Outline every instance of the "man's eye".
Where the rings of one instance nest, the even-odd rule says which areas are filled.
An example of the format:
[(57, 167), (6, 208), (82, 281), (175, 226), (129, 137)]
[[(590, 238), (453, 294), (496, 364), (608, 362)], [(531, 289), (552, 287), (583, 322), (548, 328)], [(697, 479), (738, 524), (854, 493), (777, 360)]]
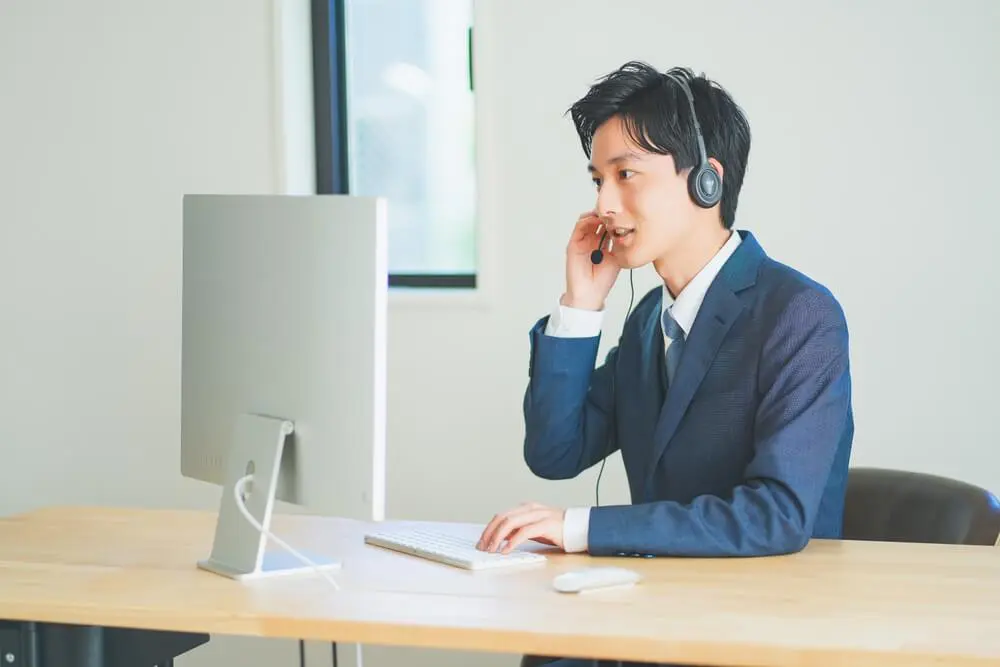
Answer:
[(599, 188), (601, 184), (601, 179), (597, 178), (593, 178), (592, 180), (594, 184), (597, 188)]
[(634, 172), (626, 169), (627, 170), (621, 170), (619, 173), (620, 177), (624, 180), (628, 180), (630, 177), (634, 175)]

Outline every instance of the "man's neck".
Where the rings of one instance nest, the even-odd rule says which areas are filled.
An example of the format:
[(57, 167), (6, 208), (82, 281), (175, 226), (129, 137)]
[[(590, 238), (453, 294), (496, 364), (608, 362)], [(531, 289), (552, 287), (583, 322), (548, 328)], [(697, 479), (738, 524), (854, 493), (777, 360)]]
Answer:
[(669, 255), (655, 261), (654, 266), (672, 296), (676, 298), (698, 273), (704, 268), (726, 243), (735, 231), (719, 226), (712, 226), (703, 233), (692, 234), (683, 245), (677, 248)]

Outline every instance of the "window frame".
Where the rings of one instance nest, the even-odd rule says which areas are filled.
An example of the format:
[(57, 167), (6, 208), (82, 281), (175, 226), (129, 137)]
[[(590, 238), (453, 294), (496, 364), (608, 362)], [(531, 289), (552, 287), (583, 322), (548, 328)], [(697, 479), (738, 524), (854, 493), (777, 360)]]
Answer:
[[(347, 92), (346, 24), (346, 0), (311, 0), (313, 85), (316, 181), (316, 194), (350, 194), (349, 171), (350, 166)], [(478, 286), (477, 273), (395, 273), (390, 270), (387, 285), (392, 288), (474, 289)], [(470, 30), (469, 39), (469, 82), (472, 87), (472, 34)]]

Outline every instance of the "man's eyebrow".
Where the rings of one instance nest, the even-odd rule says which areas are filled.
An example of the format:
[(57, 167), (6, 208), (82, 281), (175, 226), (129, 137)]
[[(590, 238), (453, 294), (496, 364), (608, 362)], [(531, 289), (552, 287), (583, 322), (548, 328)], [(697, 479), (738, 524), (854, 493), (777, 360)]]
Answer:
[[(642, 160), (643, 156), (641, 154), (634, 152), (628, 152), (617, 155), (607, 161), (608, 163), (613, 165), (618, 164), (632, 160)], [(587, 166), (588, 172), (592, 173), (598, 170), (591, 161)]]

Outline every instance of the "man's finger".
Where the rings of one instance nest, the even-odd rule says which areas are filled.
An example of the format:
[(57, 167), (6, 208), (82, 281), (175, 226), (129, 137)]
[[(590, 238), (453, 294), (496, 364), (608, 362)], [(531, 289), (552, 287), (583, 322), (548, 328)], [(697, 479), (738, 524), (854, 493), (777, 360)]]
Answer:
[(519, 506), (494, 516), (484, 530), (477, 545), (478, 549), (483, 550), (487, 549), (488, 545), (494, 542), (494, 537), (499, 527), (503, 521), (511, 517), (541, 508), (542, 506), (537, 503), (523, 503)]
[(492, 552), (497, 551), (504, 540), (508, 538), (511, 533), (524, 526), (537, 522), (545, 518), (548, 514), (547, 510), (540, 509), (538, 510), (531, 510), (509, 516), (502, 521), (490, 540), (488, 544), (487, 550)]
[(490, 521), (484, 529), (476, 546), (480, 550), (484, 549), (486, 544), (488, 544), (492, 536), (503, 517), (501, 514), (496, 514)]
[(521, 527), (537, 521), (544, 517), (544, 511), (536, 510), (517, 513), (509, 515), (501, 521), (492, 535), (486, 546), (487, 550), (493, 552), (498, 551), (500, 547), (503, 543), (513, 531)]
[(488, 544), (496, 530), (496, 528), (505, 516), (504, 512), (493, 516), (484, 529), (479, 541), (477, 544), (477, 548), (484, 549), (486, 544)]
[(508, 538), (507, 544), (504, 547), (501, 552), (505, 554), (509, 553), (527, 541), (542, 538), (547, 538), (551, 541), (554, 537), (550, 534), (553, 528), (551, 519), (544, 520), (535, 522), (522, 527), (514, 531)]
[(581, 216), (574, 227), (574, 231), (573, 238), (582, 238), (587, 234), (592, 232), (598, 225), (602, 224), (602, 219), (593, 212)]

